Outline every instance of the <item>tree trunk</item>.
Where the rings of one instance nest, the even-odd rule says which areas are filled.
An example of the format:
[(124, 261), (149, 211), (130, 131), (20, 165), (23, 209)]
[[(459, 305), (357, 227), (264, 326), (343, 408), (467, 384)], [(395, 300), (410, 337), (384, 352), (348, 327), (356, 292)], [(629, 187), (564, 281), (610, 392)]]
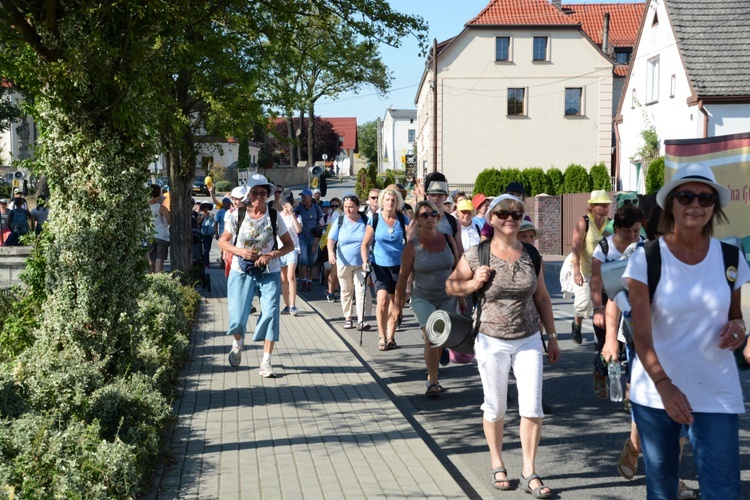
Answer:
[(302, 152), (301, 132), (304, 125), (304, 110), (300, 110), (298, 129), (299, 133), (295, 131), (297, 143), (297, 150), (298, 152), (297, 156), (299, 160), (298, 162), (301, 162), (303, 157)]
[(290, 166), (295, 167), (297, 163), (296, 146), (297, 148), (292, 113), (288, 112), (286, 117), (287, 127), (288, 136), (290, 141), (289, 146), (289, 150)]
[(314, 137), (315, 130), (314, 125), (314, 103), (310, 102), (308, 106), (308, 135), (307, 139), (308, 151), (308, 168), (315, 166)]

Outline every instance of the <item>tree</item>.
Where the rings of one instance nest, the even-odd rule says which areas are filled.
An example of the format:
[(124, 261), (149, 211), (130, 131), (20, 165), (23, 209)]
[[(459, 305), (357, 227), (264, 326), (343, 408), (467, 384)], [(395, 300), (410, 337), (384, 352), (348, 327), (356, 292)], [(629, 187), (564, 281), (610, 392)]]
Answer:
[(377, 120), (373, 120), (358, 126), (357, 131), (357, 135), (358, 149), (360, 156), (366, 158), (369, 164), (374, 162), (377, 163)]
[[(296, 140), (289, 138), (289, 121), (286, 119), (276, 122), (273, 129), (273, 136), (268, 139), (267, 144), (268, 150), (272, 152), (277, 150), (281, 152), (281, 162), (291, 162), (291, 154), (295, 149), (295, 142), (300, 141), (302, 157), (307, 156), (308, 149), (307, 132), (309, 128), (307, 123), (308, 119), (303, 120), (302, 126), (297, 118), (291, 120), (293, 130), (302, 130)], [(330, 158), (334, 158), (339, 153), (340, 145), (339, 136), (329, 121), (319, 117), (315, 117), (316, 124), (314, 128), (317, 132), (313, 141), (315, 154), (318, 158), (325, 154)]]
[(10, 96), (12, 89), (8, 83), (7, 86), (4, 78), (0, 77), (0, 133), (8, 130), (14, 120), (21, 117), (21, 111), (11, 100)]
[(551, 190), (550, 195), (559, 195), (564, 193), (564, 176), (561, 170), (557, 168), (553, 167), (547, 171), (547, 175), (549, 179)]
[(592, 184), (591, 177), (583, 166), (575, 164), (570, 164), (566, 169), (564, 175), (564, 193), (575, 193), (590, 192), (592, 189)]
[(592, 190), (599, 190), (612, 191), (612, 181), (609, 172), (603, 163), (599, 163), (599, 164), (592, 166), (590, 170), (590, 174), (592, 181)]
[(651, 161), (648, 168), (645, 179), (646, 194), (656, 194), (664, 184), (664, 170), (665, 166), (664, 157), (660, 157)]

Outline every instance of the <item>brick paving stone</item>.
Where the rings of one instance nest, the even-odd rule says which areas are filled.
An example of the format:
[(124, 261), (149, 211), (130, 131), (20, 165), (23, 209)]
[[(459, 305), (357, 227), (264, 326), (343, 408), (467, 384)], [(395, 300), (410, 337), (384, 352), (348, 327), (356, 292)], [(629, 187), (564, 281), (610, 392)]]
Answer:
[(265, 380), (258, 375), (263, 345), (250, 339), (257, 316), (251, 317), (241, 365), (232, 369), (226, 360), (232, 340), (225, 335), (228, 322), (225, 281), (217, 269), (212, 274), (212, 292), (205, 295), (192, 337), (190, 361), (182, 373), (182, 393), (173, 406), (178, 416), (170, 447), (172, 461), (158, 471), (147, 499), (196, 498), (462, 498), (466, 496), (372, 375), (324, 319), (304, 300), (298, 297), (299, 317), (281, 316), (281, 339), (274, 350), (272, 363), (278, 378)]

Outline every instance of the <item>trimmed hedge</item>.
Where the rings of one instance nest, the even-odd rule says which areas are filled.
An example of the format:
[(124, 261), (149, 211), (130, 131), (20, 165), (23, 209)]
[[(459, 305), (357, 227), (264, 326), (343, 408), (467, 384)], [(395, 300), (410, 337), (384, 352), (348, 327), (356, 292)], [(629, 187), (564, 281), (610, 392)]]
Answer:
[(592, 184), (592, 190), (604, 190), (608, 192), (612, 190), (612, 184), (610, 174), (603, 163), (599, 163), (591, 168), (590, 173)]
[(592, 184), (591, 177), (583, 166), (575, 164), (571, 164), (566, 169), (564, 174), (563, 193), (558, 194), (591, 192), (592, 188)]
[(664, 184), (665, 161), (663, 157), (659, 157), (648, 164), (645, 181), (646, 193), (649, 194), (656, 194)]

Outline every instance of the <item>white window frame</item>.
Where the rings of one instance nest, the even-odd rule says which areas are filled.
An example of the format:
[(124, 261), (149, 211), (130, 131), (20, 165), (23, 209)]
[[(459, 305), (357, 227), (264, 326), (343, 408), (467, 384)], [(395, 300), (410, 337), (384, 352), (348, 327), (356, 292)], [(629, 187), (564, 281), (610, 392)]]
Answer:
[(416, 139), (416, 129), (408, 129), (407, 134), (407, 142), (414, 142)]
[[(585, 117), (585, 87), (582, 86), (578, 87), (574, 87), (565, 87), (564, 92), (563, 113), (566, 118)], [(579, 106), (579, 112), (574, 114), (567, 113), (566, 107), (567, 101), (567, 90), (578, 90), (580, 99)]]
[(656, 56), (647, 60), (646, 77), (646, 105), (657, 103), (659, 100), (659, 90), (660, 64), (660, 60), (659, 56)]
[[(540, 34), (532, 36), (531, 43), (531, 49), (532, 59), (531, 59), (533, 63), (545, 63), (550, 62), (551, 58), (551, 36), (548, 34)], [(535, 49), (534, 47), (536, 38), (546, 38), (546, 51), (544, 59), (535, 59), (534, 56)]]
[[(508, 34), (500, 34), (495, 37), (495, 62), (498, 63), (505, 63), (505, 64), (513, 62), (513, 37)], [(508, 58), (503, 60), (497, 58), (497, 40), (500, 38), (508, 38)]]

